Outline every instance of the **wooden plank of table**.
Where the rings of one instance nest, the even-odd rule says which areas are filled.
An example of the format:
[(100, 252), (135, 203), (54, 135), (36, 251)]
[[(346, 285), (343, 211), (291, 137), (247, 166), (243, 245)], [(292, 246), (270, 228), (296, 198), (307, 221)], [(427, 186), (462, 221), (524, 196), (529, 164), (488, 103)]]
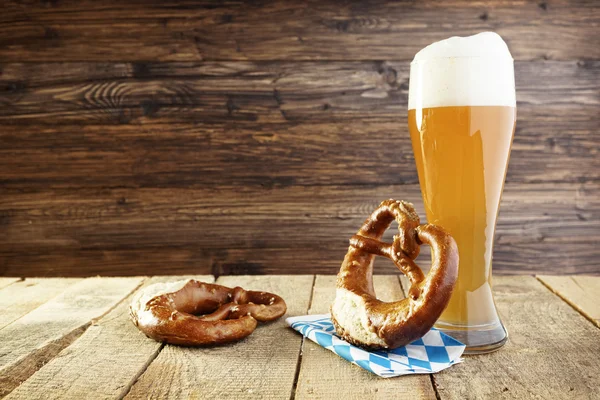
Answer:
[[(136, 185), (185, 188), (232, 185), (240, 186), (339, 185), (384, 185), (419, 183), (406, 119), (398, 117), (407, 111), (397, 108), (395, 116), (349, 122), (332, 119), (319, 121), (231, 124), (226, 119), (213, 124), (172, 122), (169, 126), (152, 120), (141, 127), (136, 124), (86, 125), (74, 124), (51, 126), (36, 124), (31, 126), (5, 125), (0, 133), (0, 169), (5, 171), (0, 180), (5, 187), (23, 189), (88, 187), (92, 188)], [(600, 163), (597, 156), (600, 119), (595, 105), (571, 108), (524, 105), (518, 109), (518, 120), (507, 175), (508, 183), (579, 182), (600, 180)], [(356, 115), (366, 115), (367, 110), (356, 109)], [(50, 115), (43, 122), (57, 120)], [(46, 146), (51, 137), (53, 148)], [(309, 118), (319, 119), (318, 112)]]
[[(129, 390), (135, 381), (160, 351), (162, 344), (146, 337), (132, 323), (129, 316), (129, 306), (133, 293), (111, 311), (88, 328), (83, 335), (44, 366), (8, 395), (7, 399), (28, 399), (68, 398), (72, 399), (93, 398), (122, 398)], [(160, 282), (166, 282), (192, 278), (180, 276), (165, 276), (146, 279), (141, 287)], [(214, 282), (213, 276), (194, 276), (193, 278), (208, 282)], [(115, 372), (115, 363), (118, 363), (118, 373)]]
[(67, 288), (81, 280), (76, 278), (28, 278), (27, 280), (19, 281), (0, 290), (0, 310), (2, 310), (2, 317), (0, 320), (0, 330), (14, 321), (63, 292)]
[[(302, 186), (262, 187), (257, 185), (248, 187), (72, 189), (59, 189), (36, 191), (4, 190), (0, 200), (0, 210), (7, 210), (11, 216), (4, 225), (0, 261), (7, 274), (40, 275), (56, 274), (72, 276), (95, 274), (172, 274), (189, 272), (222, 274), (258, 274), (304, 272), (329, 274), (337, 271), (348, 246), (348, 240), (382, 199), (398, 198), (413, 202), (424, 220), (422, 200), (419, 185), (365, 186), (322, 186), (307, 188)], [(600, 217), (600, 186), (592, 183), (506, 184), (500, 210), (494, 252), (494, 270), (514, 273), (594, 273), (600, 254)], [(397, 270), (390, 264), (383, 264), (378, 273), (391, 273)], [(394, 229), (390, 229), (385, 239), (390, 239)], [(422, 260), (429, 254), (424, 248)], [(296, 270), (302, 264), (306, 270)]]
[[(354, 62), (214, 62), (192, 63), (63, 63), (56, 73), (54, 64), (10, 64), (3, 66), (0, 84), (8, 88), (0, 92), (0, 121), (5, 125), (37, 124), (42, 125), (85, 124), (178, 124), (182, 122), (212, 124), (234, 123), (253, 126), (272, 123), (339, 122), (391, 119), (398, 122), (400, 115), (405, 115), (408, 102), (409, 62), (387, 60)], [(581, 106), (590, 108), (589, 118), (598, 117), (590, 111), (599, 104), (600, 61), (544, 61), (515, 63), (516, 91), (518, 95), (519, 121), (522, 111), (529, 105), (554, 109), (578, 110)]]
[(600, 327), (600, 276), (585, 276), (581, 275), (567, 276), (538, 275), (537, 278), (543, 282), (547, 287), (576, 309), (583, 315), (599, 327)]
[(600, 10), (594, 1), (566, 0), (534, 2), (513, 0), (500, 2), (488, 0), (474, 2), (466, 0), (411, 2), (364, 1), (359, 3), (315, 0), (296, 2), (277, 1), (261, 2), (172, 2), (148, 1), (142, 6), (135, 2), (109, 1), (99, 3), (88, 0), (80, 2), (33, 3), (24, 8), (18, 3), (7, 2), (0, 19), (0, 58), (4, 60), (41, 61), (70, 60), (159, 60), (252, 59), (269, 60), (273, 59), (336, 60), (401, 58), (409, 61), (418, 50), (435, 41), (448, 37), (450, 33), (462, 36), (492, 30), (502, 35), (509, 44), (515, 59), (565, 58), (576, 59), (600, 57), (599, 45), (594, 41)]
[(509, 333), (509, 341), (502, 349), (492, 354), (466, 357), (465, 362), (433, 376), (437, 391), (441, 399), (477, 399), (486, 398), (521, 399), (534, 397), (555, 399), (596, 398), (600, 397), (600, 357), (600, 330), (531, 276), (494, 276), (495, 299), (502, 319)]
[[(241, 342), (224, 346), (208, 348), (187, 348), (167, 345), (135, 384), (126, 398), (131, 399), (198, 398), (289, 398), (291, 394), (300, 350), (301, 337), (287, 327), (283, 317), (276, 321), (266, 325), (261, 324), (253, 334)], [(314, 276), (298, 276), (232, 276), (220, 277), (216, 282), (231, 287), (237, 285), (249, 289), (270, 291), (284, 297), (288, 306), (287, 316), (305, 314), (308, 308)]]
[(82, 334), (95, 318), (101, 317), (137, 287), (143, 278), (92, 278), (83, 280), (73, 285), (56, 297), (0, 330), (0, 397), (8, 393), (23, 382), (37, 370)]
[[(397, 379), (387, 379), (381, 378), (354, 365), (309, 340), (304, 340), (300, 370), (295, 397), (297, 399), (396, 399), (400, 398), (413, 399), (423, 398), (428, 399), (435, 397), (429, 375), (420, 375), (408, 376)], [(328, 313), (331, 304), (335, 296), (335, 284), (336, 276), (326, 276), (318, 275), (315, 282), (310, 314)], [(374, 277), (374, 282), (378, 298), (387, 301), (392, 301), (404, 298), (397, 275), (379, 275)]]
[(21, 278), (4, 277), (0, 277), (0, 289), (10, 285), (21, 280)]

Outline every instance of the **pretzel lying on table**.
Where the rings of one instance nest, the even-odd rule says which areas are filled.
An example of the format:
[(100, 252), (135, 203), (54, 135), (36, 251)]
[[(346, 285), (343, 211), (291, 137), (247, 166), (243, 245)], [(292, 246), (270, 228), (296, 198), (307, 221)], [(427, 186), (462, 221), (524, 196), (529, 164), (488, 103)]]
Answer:
[[(339, 335), (349, 342), (369, 349), (395, 348), (405, 345), (421, 337), (430, 330), (448, 304), (458, 273), (458, 250), (454, 239), (440, 227), (429, 224), (420, 225), (420, 220), (411, 203), (389, 199), (383, 202), (364, 223), (357, 234), (350, 239), (350, 246), (338, 274), (336, 296), (331, 308), (332, 320)], [(374, 290), (372, 278), (374, 255), (384, 256), (391, 259), (400, 270), (409, 278), (411, 285), (408, 298), (396, 302), (386, 303), (377, 299)], [(418, 256), (421, 243), (432, 247), (432, 266), (426, 278), (413, 260)], [(379, 240), (395, 219), (399, 225), (399, 234), (394, 236), (393, 243), (384, 243)]]
[(190, 279), (172, 283), (159, 283), (146, 287), (137, 293), (130, 306), (130, 316), (135, 325), (150, 338), (166, 343), (192, 346), (221, 344), (239, 340), (251, 334), (255, 329), (258, 321), (272, 321), (286, 313), (286, 304), (282, 298), (272, 293), (245, 290), (240, 287), (231, 288)]

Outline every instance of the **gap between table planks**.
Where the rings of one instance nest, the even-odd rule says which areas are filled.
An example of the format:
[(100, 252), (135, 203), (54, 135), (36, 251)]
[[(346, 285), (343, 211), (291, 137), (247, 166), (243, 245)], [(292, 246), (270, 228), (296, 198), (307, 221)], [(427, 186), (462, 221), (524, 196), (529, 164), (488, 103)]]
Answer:
[[(129, 316), (129, 305), (133, 294), (130, 294), (115, 308), (87, 329), (80, 337), (11, 393), (6, 399), (28, 399), (67, 398), (123, 398), (137, 378), (156, 356), (162, 347), (162, 344), (147, 338), (131, 323)], [(185, 277), (161, 276), (144, 280), (143, 287), (154, 283), (179, 280)], [(213, 276), (197, 276), (194, 278), (208, 282), (214, 282)], [(119, 373), (115, 375), (115, 363), (119, 364)]]
[[(236, 346), (208, 349), (190, 349), (167, 346), (160, 352), (162, 345), (144, 337), (129, 321), (126, 312), (131, 291), (122, 295), (125, 299), (90, 327), (76, 340), (85, 327), (63, 347), (72, 344), (58, 354), (62, 347), (47, 358), (58, 355), (10, 394), (9, 398), (58, 398), (84, 394), (108, 398), (147, 398), (168, 396), (217, 398), (221, 396), (281, 398), (318, 398), (336, 396), (350, 398), (364, 396), (384, 398), (390, 395), (423, 398), (473, 398), (484, 397), (521, 398), (530, 394), (563, 398), (600, 394), (600, 385), (596, 372), (600, 369), (599, 361), (585, 355), (600, 352), (600, 331), (547, 289), (566, 297), (571, 296), (570, 305), (583, 313), (595, 316), (593, 307), (600, 297), (597, 291), (587, 291), (586, 297), (576, 296), (572, 277), (542, 277), (547, 288), (531, 276), (495, 277), (495, 291), (499, 310), (511, 335), (509, 344), (499, 352), (484, 356), (467, 358), (466, 362), (433, 376), (434, 388), (428, 375), (385, 380), (377, 378), (309, 341), (305, 341), (300, 355), (301, 336), (284, 326), (283, 319), (274, 324), (262, 326), (254, 336)], [(335, 276), (317, 276), (313, 284), (313, 275), (280, 277), (266, 276), (242, 277), (220, 277), (220, 283), (232, 285), (239, 284), (274, 291), (288, 299), (289, 315), (326, 312), (333, 296)], [(403, 297), (397, 277), (374, 276), (380, 297), (389, 300)], [(267, 371), (266, 366), (274, 361), (283, 363), (282, 374), (266, 374), (256, 379), (250, 369)], [(236, 372), (221, 368), (224, 353), (235, 361)], [(153, 278), (144, 281), (144, 286), (156, 280), (182, 279), (178, 276)], [(113, 373), (116, 359), (134, 361), (119, 365), (120, 374)], [(241, 361), (258, 355), (261, 367)], [(268, 347), (273, 340), (284, 341), (286, 346)], [(587, 284), (600, 278), (576, 277)], [(295, 288), (306, 288), (303, 295), (294, 294)], [(354, 385), (337, 385), (341, 381), (351, 381)], [(37, 308), (23, 318), (34, 314), (41, 315)], [(55, 298), (40, 308), (57, 303)], [(0, 301), (5, 291), (0, 289)], [(580, 348), (587, 349), (583, 355)]]
[(40, 306), (64, 291), (70, 286), (82, 280), (81, 278), (28, 278), (30, 279), (18, 281), (4, 288), (0, 292), (0, 310), (2, 310), (2, 317), (0, 320), (0, 329), (1, 329)]
[(546, 286), (597, 326), (600, 327), (600, 276), (559, 276), (541, 275), (536, 277)]
[[(302, 337), (286, 326), (285, 316), (269, 324), (260, 324), (256, 331), (243, 341), (225, 346), (206, 348), (189, 348), (166, 345), (129, 392), (125, 399), (202, 398), (289, 398), (292, 392), (298, 361)], [(218, 278), (216, 283), (228, 286), (240, 286), (249, 290), (262, 290), (275, 293), (286, 299), (288, 308), (286, 316), (305, 314), (308, 310), (314, 279), (313, 275), (298, 275), (294, 276), (226, 276)]]
[(80, 281), (69, 287), (61, 294), (13, 322), (0, 329), (0, 397), (6, 395), (29, 377), (44, 364), (53, 358), (63, 349), (71, 344), (96, 318), (100, 317), (110, 310), (141, 283), (142, 278), (89, 278)]
[(2, 277), (0, 277), (0, 289), (10, 285), (22, 279), (19, 278), (3, 277)]
[[(383, 379), (348, 362), (337, 355), (323, 348), (310, 340), (303, 341), (300, 371), (295, 394), (295, 399), (320, 399), (341, 398), (350, 400), (355, 399), (390, 399), (402, 396), (413, 399), (423, 399), (436, 398), (429, 375), (417, 375), (407, 376), (397, 379)], [(317, 275), (313, 291), (313, 298), (309, 313), (314, 314), (329, 313), (329, 307), (335, 296), (335, 286), (336, 276), (329, 276)], [(400, 300), (404, 297), (397, 275), (375, 275), (374, 280), (375, 288), (379, 298), (386, 301)]]
[[(558, 399), (595, 398), (600, 397), (600, 359), (595, 355), (600, 354), (600, 331), (576, 311), (532, 276), (494, 276), (494, 294), (500, 316), (509, 333), (509, 341), (501, 350), (487, 355), (467, 357), (465, 362), (432, 376), (437, 396), (443, 399), (463, 399), (502, 398), (521, 399), (533, 397)], [(553, 279), (553, 285), (570, 280), (569, 276)], [(405, 289), (410, 288), (407, 280), (402, 276), (401, 281)], [(597, 292), (592, 294), (596, 301), (600, 300)]]

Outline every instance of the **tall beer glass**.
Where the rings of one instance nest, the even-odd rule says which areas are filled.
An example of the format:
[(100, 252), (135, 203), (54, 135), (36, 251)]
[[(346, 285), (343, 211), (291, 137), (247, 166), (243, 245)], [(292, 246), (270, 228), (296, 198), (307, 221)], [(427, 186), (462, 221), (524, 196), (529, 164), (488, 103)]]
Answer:
[(467, 353), (479, 353), (493, 351), (505, 343), (507, 334), (498, 316), (491, 290), (492, 252), (495, 227), (516, 120), (516, 108), (513, 61), (506, 44), (497, 34), (488, 32), (465, 38), (454, 37), (431, 45), (418, 52), (411, 64), (410, 77), (408, 122), (421, 190), (428, 222), (445, 227), (456, 240), (459, 251), (459, 274), (451, 301), (435, 326), (467, 344)]

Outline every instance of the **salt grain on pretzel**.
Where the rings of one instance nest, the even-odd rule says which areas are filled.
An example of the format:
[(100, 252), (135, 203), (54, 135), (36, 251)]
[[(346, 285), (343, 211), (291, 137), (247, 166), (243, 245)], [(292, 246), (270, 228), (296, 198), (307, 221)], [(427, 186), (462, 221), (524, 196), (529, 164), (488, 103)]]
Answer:
[[(371, 349), (394, 348), (405, 345), (421, 337), (430, 330), (448, 304), (458, 273), (458, 252), (456, 244), (452, 237), (440, 227), (430, 224), (420, 225), (420, 220), (411, 203), (393, 200), (385, 200), (364, 223), (360, 230), (350, 240), (350, 246), (338, 274), (336, 296), (331, 308), (331, 315), (338, 334), (351, 343)], [(409, 278), (411, 285), (408, 298), (395, 302), (386, 303), (377, 299), (374, 290), (372, 278), (374, 255), (384, 256), (391, 259), (400, 270)], [(418, 256), (420, 244), (429, 244), (432, 250), (432, 266), (426, 277), (413, 260)], [(399, 224), (399, 234), (394, 236), (393, 243), (386, 243), (379, 240), (394, 220)]]
[(149, 337), (159, 341), (173, 344), (194, 346), (220, 344), (239, 340), (251, 334), (257, 326), (257, 321), (272, 321), (286, 313), (286, 305), (283, 299), (277, 295), (265, 292), (247, 291), (239, 287), (231, 288), (219, 285), (205, 283), (195, 280), (184, 280), (172, 283), (159, 283), (144, 288), (135, 295), (130, 306), (130, 315), (135, 325)]

